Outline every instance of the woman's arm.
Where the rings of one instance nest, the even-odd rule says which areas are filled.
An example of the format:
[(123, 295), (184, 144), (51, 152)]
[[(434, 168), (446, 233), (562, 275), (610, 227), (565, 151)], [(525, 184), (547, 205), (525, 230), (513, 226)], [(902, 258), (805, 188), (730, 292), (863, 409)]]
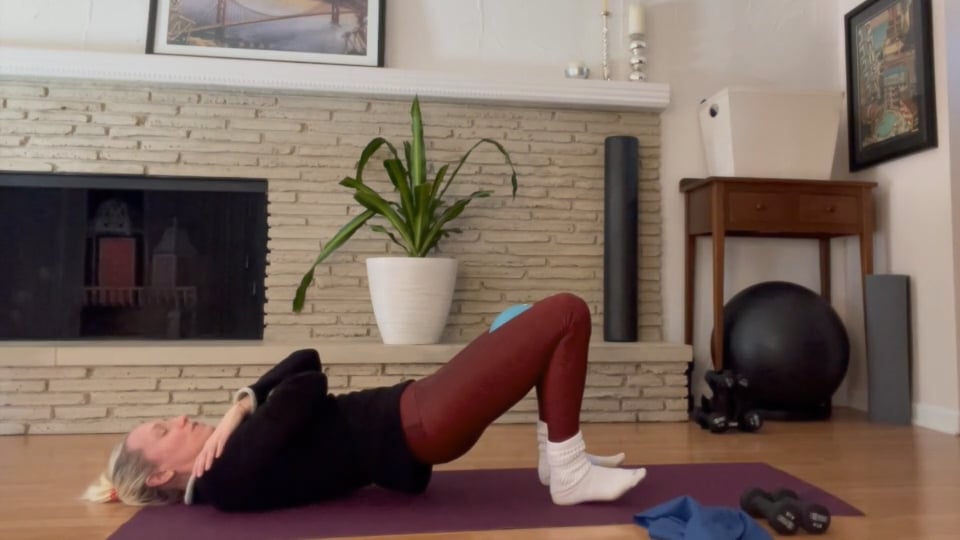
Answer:
[(251, 412), (252, 403), (248, 397), (244, 396), (233, 404), (226, 412), (206, 442), (195, 460), (194, 467), (192, 472), (193, 476), (200, 478), (211, 466), (214, 460), (220, 457), (227, 442), (236, 429)]
[(234, 397), (235, 404), (245, 396), (249, 398), (251, 413), (264, 403), (270, 393), (275, 387), (288, 378), (300, 373), (309, 372), (320, 372), (322, 367), (318, 351), (310, 349), (302, 349), (294, 352), (277, 364), (263, 375), (254, 383), (237, 391)]
[(214, 505), (226, 509), (242, 506), (250, 494), (250, 489), (255, 489), (255, 479), (264, 469), (272, 464), (295, 436), (305, 429), (317, 429), (314, 419), (317, 414), (322, 414), (322, 408), (327, 397), (327, 379), (323, 373), (314, 371), (300, 373), (288, 378), (261, 407), (258, 413), (250, 416), (233, 431), (222, 455), (202, 477), (202, 490)]

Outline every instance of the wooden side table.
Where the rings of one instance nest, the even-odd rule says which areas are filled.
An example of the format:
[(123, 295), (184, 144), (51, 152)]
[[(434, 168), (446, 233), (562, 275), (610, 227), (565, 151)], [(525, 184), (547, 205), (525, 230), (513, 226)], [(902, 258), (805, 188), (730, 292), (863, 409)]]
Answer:
[(830, 302), (830, 238), (854, 235), (859, 235), (862, 277), (872, 273), (874, 217), (872, 190), (877, 184), (870, 182), (804, 180), (728, 177), (684, 178), (680, 184), (680, 191), (685, 193), (685, 224), (686, 232), (685, 267), (685, 342), (693, 344), (693, 316), (696, 261), (696, 240), (698, 236), (710, 236), (713, 240), (713, 315), (714, 329), (712, 339), (713, 364), (716, 370), (723, 368), (723, 349), (724, 250), (726, 237), (760, 237), (811, 238), (819, 240), (821, 295)]

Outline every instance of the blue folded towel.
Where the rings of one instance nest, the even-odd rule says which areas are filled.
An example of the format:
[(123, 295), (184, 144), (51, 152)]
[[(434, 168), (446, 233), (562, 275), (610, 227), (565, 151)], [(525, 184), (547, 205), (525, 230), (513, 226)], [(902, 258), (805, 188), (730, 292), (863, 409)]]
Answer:
[(647, 529), (652, 540), (772, 540), (772, 537), (745, 512), (725, 507), (705, 507), (689, 496), (681, 496), (636, 514), (633, 519), (637, 524)]

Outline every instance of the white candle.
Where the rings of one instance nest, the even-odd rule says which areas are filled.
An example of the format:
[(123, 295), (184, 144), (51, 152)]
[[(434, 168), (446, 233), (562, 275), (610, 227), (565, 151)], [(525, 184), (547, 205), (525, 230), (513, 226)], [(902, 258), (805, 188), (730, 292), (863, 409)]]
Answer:
[(629, 6), (628, 27), (630, 34), (641, 34), (645, 33), (645, 28), (644, 11), (643, 6), (634, 4)]
[(602, 0), (602, 7), (601, 11), (603, 12), (607, 12), (609, 11), (608, 6), (608, 0)]

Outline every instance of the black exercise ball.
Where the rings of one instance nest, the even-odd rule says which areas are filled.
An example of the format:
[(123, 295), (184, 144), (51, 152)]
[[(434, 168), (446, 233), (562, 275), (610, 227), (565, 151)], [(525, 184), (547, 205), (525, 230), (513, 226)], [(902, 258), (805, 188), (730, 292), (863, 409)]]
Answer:
[(845, 376), (849, 362), (849, 339), (842, 321), (829, 303), (815, 292), (794, 283), (771, 281), (753, 285), (736, 294), (724, 307), (724, 363), (726, 368), (747, 377), (750, 387), (748, 394), (761, 408), (786, 410), (827, 404)]

